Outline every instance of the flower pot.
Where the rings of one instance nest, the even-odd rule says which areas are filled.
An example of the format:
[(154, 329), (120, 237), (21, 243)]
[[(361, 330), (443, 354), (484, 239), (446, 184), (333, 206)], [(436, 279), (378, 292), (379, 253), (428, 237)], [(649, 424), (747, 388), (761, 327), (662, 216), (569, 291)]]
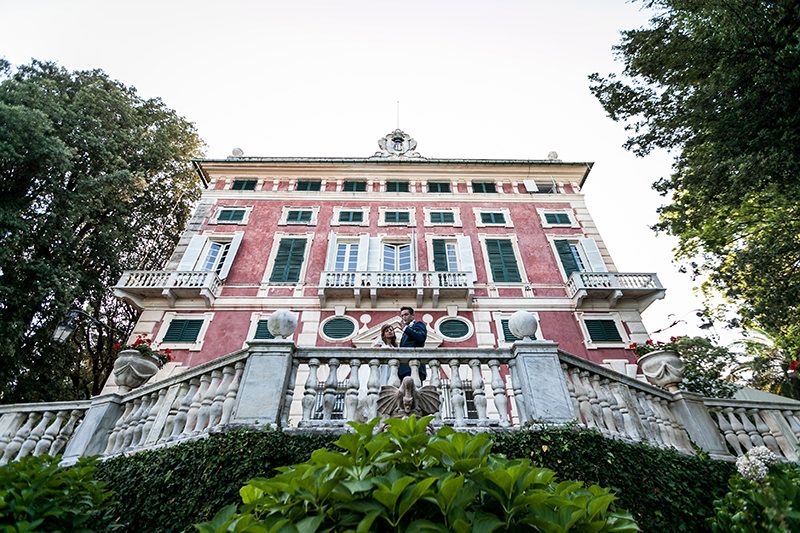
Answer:
[(134, 349), (120, 351), (114, 364), (113, 371), (120, 392), (125, 393), (142, 385), (158, 372), (162, 365), (156, 357), (142, 353)]
[(643, 373), (649, 382), (654, 385), (668, 390), (671, 392), (678, 392), (678, 384), (683, 380), (683, 370), (684, 364), (680, 357), (677, 353), (668, 351), (654, 351), (644, 355), (639, 358), (638, 363)]

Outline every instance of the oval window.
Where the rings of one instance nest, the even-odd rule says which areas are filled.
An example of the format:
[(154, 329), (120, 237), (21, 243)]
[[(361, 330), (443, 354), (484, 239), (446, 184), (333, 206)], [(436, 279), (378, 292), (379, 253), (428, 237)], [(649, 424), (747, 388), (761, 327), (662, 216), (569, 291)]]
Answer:
[(468, 324), (461, 320), (453, 319), (449, 319), (441, 322), (439, 326), (440, 333), (445, 337), (452, 339), (460, 339), (468, 336), (470, 330)]
[(355, 324), (350, 320), (343, 318), (334, 318), (327, 321), (323, 326), (322, 330), (324, 335), (332, 339), (343, 339), (349, 337), (355, 330)]

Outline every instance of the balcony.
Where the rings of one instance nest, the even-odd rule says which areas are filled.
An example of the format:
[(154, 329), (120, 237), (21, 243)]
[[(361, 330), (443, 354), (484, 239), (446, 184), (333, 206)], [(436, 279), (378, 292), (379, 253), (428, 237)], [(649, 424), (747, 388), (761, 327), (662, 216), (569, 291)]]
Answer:
[(619, 301), (636, 301), (638, 305), (638, 311), (643, 311), (654, 301), (664, 297), (665, 291), (655, 273), (582, 272), (574, 272), (569, 279), (567, 287), (568, 295), (579, 308), (587, 301), (606, 300), (611, 307), (615, 307)]
[(210, 307), (219, 295), (221, 288), (221, 280), (215, 272), (203, 271), (125, 271), (114, 288), (114, 294), (138, 307), (143, 309), (142, 300), (146, 298), (165, 298), (169, 303), (170, 307), (174, 307), (176, 300), (180, 298), (201, 298), (206, 301), (206, 306)]
[(376, 306), (378, 298), (416, 297), (416, 306), (421, 308), (424, 298), (430, 298), (434, 307), (438, 306), (440, 299), (464, 299), (468, 307), (471, 307), (474, 293), (472, 281), (468, 272), (388, 271), (360, 272), (346, 272), (324, 271), (321, 275), (318, 294), (323, 307), (328, 298), (354, 298), (357, 306), (361, 305), (362, 299), (370, 298), (372, 308)]

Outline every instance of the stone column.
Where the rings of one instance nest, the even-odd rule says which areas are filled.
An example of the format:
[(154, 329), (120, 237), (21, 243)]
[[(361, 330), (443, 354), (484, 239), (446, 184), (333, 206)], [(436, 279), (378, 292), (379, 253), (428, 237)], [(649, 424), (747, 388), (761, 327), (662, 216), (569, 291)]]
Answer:
[(673, 394), (673, 398), (670, 404), (673, 413), (686, 430), (693, 442), (706, 452), (714, 459), (725, 460), (730, 460), (732, 456), (728, 450), (725, 440), (708, 409), (704, 404), (701, 395), (687, 391), (679, 391)]
[(282, 409), (291, 407), (285, 404), (286, 392), (292, 369), (292, 357), (295, 347), (291, 340), (283, 339), (253, 341), (248, 342), (250, 353), (241, 380), (232, 417), (231, 424), (264, 425), (276, 428), (280, 425)]
[(106, 448), (108, 437), (122, 413), (121, 396), (117, 394), (100, 395), (93, 398), (89, 409), (68, 442), (65, 449), (61, 463), (62, 467), (75, 464), (80, 457), (102, 454)]
[(514, 343), (511, 350), (516, 360), (516, 375), (521, 389), (525, 400), (525, 408), (527, 420), (520, 420), (521, 425), (529, 422), (566, 423), (576, 418), (564, 374), (561, 368), (557, 350), (557, 343), (549, 341), (535, 341), (525, 340)]

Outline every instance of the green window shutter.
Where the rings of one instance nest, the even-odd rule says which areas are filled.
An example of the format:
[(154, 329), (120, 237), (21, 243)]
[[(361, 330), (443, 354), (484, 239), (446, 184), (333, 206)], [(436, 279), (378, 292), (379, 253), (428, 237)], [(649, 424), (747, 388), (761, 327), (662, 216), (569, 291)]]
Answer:
[(428, 193), (450, 193), (450, 182), (428, 182)]
[(339, 222), (363, 222), (363, 211), (341, 211), (339, 214)]
[(217, 220), (218, 223), (229, 222), (240, 222), (244, 219), (245, 211), (241, 209), (222, 209), (219, 213)]
[(234, 190), (244, 190), (251, 191), (255, 190), (257, 180), (234, 180), (231, 189)]
[(442, 336), (454, 339), (462, 338), (468, 335), (469, 331), (469, 327), (464, 321), (453, 319), (449, 319), (440, 323), (439, 329)]
[(505, 224), (505, 217), (503, 213), (499, 212), (481, 212), (481, 219), (482, 223), (487, 224)]
[(168, 343), (179, 343), (184, 342), (191, 343), (196, 342), (198, 336), (204, 320), (190, 320), (179, 319), (172, 320), (162, 341)]
[(548, 224), (571, 224), (571, 221), (569, 215), (565, 213), (545, 213), (545, 219)]
[(448, 272), (448, 265), (446, 251), (446, 240), (435, 239), (432, 241), (434, 270), (440, 272)]
[(307, 223), (311, 221), (312, 211), (294, 210), (288, 212), (287, 217), (287, 222), (292, 223)]
[(355, 326), (352, 321), (342, 318), (335, 318), (326, 322), (323, 327), (323, 333), (330, 338), (337, 339), (341, 339), (349, 337), (355, 331)]
[(515, 342), (520, 339), (513, 335), (509, 327), (509, 319), (501, 319), (502, 333), (503, 337), (506, 342)]
[(403, 192), (409, 192), (409, 183), (400, 181), (389, 181), (386, 185), (386, 192), (396, 192), (398, 193)]
[(569, 241), (565, 240), (556, 240), (554, 243), (558, 254), (566, 275), (568, 279), (572, 273), (580, 271), (580, 269), (572, 253)]
[(622, 339), (616, 325), (614, 320), (587, 320), (584, 321), (592, 342), (622, 342)]
[(473, 193), (495, 193), (497, 192), (495, 183), (491, 182), (472, 182)]
[(487, 254), (489, 259), (490, 267), (492, 274), (492, 279), (496, 282), (520, 282), (521, 278), (519, 272), (516, 259), (511, 241), (507, 239), (486, 239)]
[(317, 180), (300, 180), (297, 181), (295, 190), (300, 191), (321, 191), (321, 181)]
[(272, 272), (270, 278), (270, 282), (295, 282), (299, 281), (300, 273), (303, 263), (306, 244), (306, 239), (300, 239), (284, 238), (280, 242)]
[(408, 223), (410, 219), (409, 212), (405, 211), (386, 211), (385, 214), (385, 223)]
[(272, 339), (275, 337), (268, 331), (268, 320), (264, 319), (265, 320), (259, 320), (257, 326), (255, 334), (254, 339), (259, 340)]
[(348, 192), (366, 192), (366, 181), (345, 181), (343, 185), (343, 191)]
[(431, 223), (438, 224), (454, 224), (454, 213), (447, 211), (443, 212), (430, 212)]

